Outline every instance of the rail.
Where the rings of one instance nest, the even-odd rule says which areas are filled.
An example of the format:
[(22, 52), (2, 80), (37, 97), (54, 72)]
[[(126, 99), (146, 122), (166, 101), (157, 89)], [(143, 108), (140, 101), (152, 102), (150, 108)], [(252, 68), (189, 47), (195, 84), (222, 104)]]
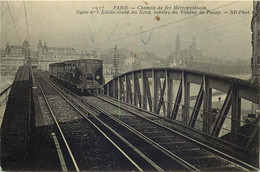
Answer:
[[(221, 156), (231, 160), (231, 161), (236, 163), (242, 166), (243, 170), (249, 170), (257, 171), (260, 170), (255, 167), (242, 161), (227, 154), (216, 149), (201, 142), (183, 134), (180, 132), (166, 126), (159, 123), (155, 120), (152, 120), (147, 118), (142, 115), (141, 115), (136, 112), (134, 112), (127, 108), (123, 106), (120, 106), (121, 109), (130, 113), (139, 118), (149, 122), (155, 125), (170, 131), (179, 135), (184, 138), (189, 140), (211, 151), (216, 153)], [(109, 97), (106, 98), (100, 95), (96, 97), (106, 102), (115, 105), (113, 106), (117, 106), (117, 101), (116, 99), (112, 99)], [(157, 119), (164, 119), (159, 116), (160, 115), (155, 115), (151, 113), (148, 114), (152, 114), (150, 115), (157, 117)], [(126, 103), (123, 104), (127, 105)], [(140, 110), (142, 110), (141, 108)]]
[(36, 81), (38, 84), (40, 90), (47, 106), (56, 125), (58, 129), (60, 134), (62, 137), (63, 141), (65, 144), (68, 152), (71, 158), (75, 168), (77, 172), (79, 172), (80, 171), (77, 164), (73, 154), (64, 135), (59, 124), (51, 107), (43, 90), (36, 76)]
[[(100, 114), (100, 113), (104, 114), (113, 120), (114, 120), (119, 124), (123, 126), (128, 130), (136, 135), (145, 141), (150, 144), (154, 147), (159, 150), (164, 154), (182, 166), (187, 170), (194, 171), (201, 171), (181, 158), (174, 154), (155, 142), (139, 132), (129, 126), (128, 126), (120, 121), (117, 121), (114, 117), (113, 119), (112, 115), (97, 107), (84, 100), (84, 99), (68, 90), (60, 86), (59, 88), (64, 90), (62, 92), (58, 93), (63, 96), (67, 99), (68, 97), (69, 99), (68, 94), (72, 96), (77, 99), (76, 103), (75, 100), (71, 99), (67, 101), (69, 102), (73, 102), (77, 105), (74, 105), (74, 107), (76, 106), (77, 108), (74, 108), (78, 111), (77, 109), (78, 108), (85, 111), (94, 118), (100, 122), (109, 129), (112, 130), (111, 127), (108, 126), (94, 115), (91, 112), (91, 110), (96, 111), (96, 113)], [(152, 166), (153, 166), (159, 171), (164, 171), (159, 167), (160, 166), (156, 164), (150, 160), (149, 161), (150, 164), (152, 162)], [(82, 105), (81, 107), (79, 103), (83, 103), (85, 105), (83, 106)], [(84, 107), (85, 106), (90, 107), (90, 110), (89, 110), (85, 107)], [(88, 120), (90, 120), (84, 115), (82, 116)], [(142, 158), (143, 157), (146, 155), (142, 154)], [(146, 157), (145, 157), (146, 160), (150, 159)], [(46, 81), (49, 83), (50, 83), (50, 81)], [(137, 150), (137, 148), (133, 148), (136, 150)], [(54, 87), (56, 86), (53, 86), (54, 90), (55, 89)], [(141, 154), (141, 151), (137, 151), (140, 152)]]
[(10, 85), (0, 93), (0, 97), (4, 94), (11, 88), (12, 84)]
[(0, 93), (0, 97), (2, 97), (6, 92), (6, 98), (5, 96), (4, 100), (0, 101), (0, 106), (5, 102), (9, 101), (8, 100), (8, 98), (7, 93), (10, 88), (11, 88), (12, 84), (9, 86)]
[[(62, 91), (61, 88), (59, 88), (49, 81), (48, 80), (45, 76), (41, 75), (50, 86), (67, 102), (85, 119), (93, 126), (115, 147), (140, 171), (143, 171), (143, 169), (126, 154), (116, 143), (99, 128), (95, 123), (90, 120), (87, 116), (90, 115), (96, 119), (100, 121), (99, 122), (115, 134), (116, 134), (112, 129), (93, 115), (94, 112), (94, 114), (97, 113), (92, 111), (90, 112), (89, 110), (82, 106), (79, 106), (79, 102), (75, 102), (70, 96), (74, 96), (75, 97), (76, 95), (68, 90), (65, 91), (67, 92)], [(120, 139), (121, 139), (131, 147), (136, 150), (138, 149), (134, 148), (133, 147), (133, 146), (125, 140), (124, 141), (121, 137)], [(145, 156), (140, 153), (142, 152), (137, 152), (143, 157)], [(150, 163), (152, 163), (151, 161), (149, 162), (149, 159), (146, 158), (146, 160)], [(156, 168), (158, 168), (157, 166)], [(117, 135), (118, 137), (118, 134)]]

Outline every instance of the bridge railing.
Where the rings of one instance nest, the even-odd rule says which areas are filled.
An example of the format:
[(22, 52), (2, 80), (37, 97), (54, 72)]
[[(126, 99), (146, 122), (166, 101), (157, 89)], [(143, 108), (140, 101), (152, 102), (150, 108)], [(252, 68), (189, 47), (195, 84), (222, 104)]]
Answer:
[[(169, 119), (179, 121), (188, 126), (199, 130), (215, 137), (223, 137), (235, 143), (243, 138), (244, 142), (240, 143), (240, 146), (249, 147), (256, 136), (256, 133), (259, 126), (259, 114), (250, 114), (254, 117), (244, 120), (242, 114), (241, 101), (248, 101), (247, 106), (259, 106), (259, 86), (253, 85), (249, 82), (235, 78), (183, 69), (165, 68), (152, 68), (150, 69), (143, 69), (125, 73), (116, 77), (104, 85), (102, 93), (106, 95), (135, 106), (159, 115)], [(226, 99), (219, 104), (211, 100), (220, 94), (219, 99)]]
[(12, 85), (12, 84), (9, 86), (0, 93), (0, 99), (1, 97), (0, 102), (0, 106), (5, 103), (7, 103), (8, 99), (8, 95), (7, 97), (8, 92), (10, 89)]

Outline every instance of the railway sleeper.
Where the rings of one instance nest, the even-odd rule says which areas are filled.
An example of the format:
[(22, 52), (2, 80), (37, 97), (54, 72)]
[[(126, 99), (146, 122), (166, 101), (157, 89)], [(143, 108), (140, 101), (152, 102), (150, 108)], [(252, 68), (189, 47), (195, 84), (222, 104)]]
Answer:
[(203, 171), (208, 171), (208, 168), (222, 166), (228, 165), (231, 163), (227, 161), (217, 157), (213, 157), (209, 158), (206, 156), (207, 157), (196, 158), (188, 160), (188, 162), (192, 164), (196, 167), (202, 170)]
[(190, 156), (191, 154), (195, 157), (205, 156), (209, 156), (213, 154), (204, 150), (202, 150), (198, 148), (192, 148), (190, 149), (185, 149), (173, 151), (174, 153), (180, 156), (181, 154), (182, 156), (186, 154), (186, 155)]
[(237, 167), (238, 166), (231, 164), (227, 164), (229, 165), (224, 165), (216, 167), (213, 167), (205, 169), (205, 170), (210, 171), (241, 171), (241, 169)]
[(172, 151), (181, 150), (179, 151), (186, 149), (191, 149), (196, 148), (198, 147), (192, 144), (188, 144), (186, 143), (184, 144), (175, 144), (169, 145), (167, 146), (168, 150)]

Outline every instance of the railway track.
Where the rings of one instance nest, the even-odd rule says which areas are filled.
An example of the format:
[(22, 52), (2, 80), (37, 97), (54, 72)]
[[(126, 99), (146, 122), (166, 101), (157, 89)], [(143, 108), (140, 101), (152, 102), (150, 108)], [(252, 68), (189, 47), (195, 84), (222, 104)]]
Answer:
[[(84, 140), (84, 143), (80, 143), (74, 142), (73, 139), (68, 139), (76, 132), (73, 130), (77, 130), (73, 125), (68, 128), (64, 127), (64, 123), (59, 122), (59, 119), (56, 118), (57, 114), (54, 113), (54, 106), (49, 103), (50, 99), (45, 95), (46, 92), (50, 92), (53, 88), (49, 85), (51, 87), (47, 87), (45, 81), (41, 80), (40, 83), (37, 78), (36, 80), (39, 84), (38, 85), (39, 89), (40, 89), (46, 103), (54, 121), (63, 140), (58, 142), (65, 142), (66, 147), (67, 148), (63, 147), (63, 152), (69, 152), (70, 158), (73, 163), (74, 168), (68, 168), (69, 170), (73, 170), (80, 171), (80, 169), (85, 170), (137, 170), (142, 171), (142, 170), (112, 139), (102, 131), (105, 129), (101, 129), (102, 125), (97, 126), (97, 125), (87, 118), (87, 114), (80, 110), (74, 105), (70, 101), (70, 106), (75, 109), (78, 113), (84, 117), (84, 121), (76, 125), (80, 125), (84, 128), (91, 125), (92, 129), (93, 128), (100, 133), (93, 133), (92, 137), (94, 138), (98, 145), (90, 150), (88, 149), (92, 145), (86, 145), (85, 142), (89, 142), (89, 140)], [(109, 162), (105, 164), (95, 164), (95, 167), (89, 167), (88, 162), (85, 158), (85, 162), (77, 155), (82, 153), (86, 155), (84, 157), (90, 158), (87, 156), (93, 156), (93, 161), (97, 161), (101, 160)], [(96, 153), (95, 149), (99, 149), (104, 154), (99, 154), (98, 157), (94, 155)], [(79, 135), (76, 137), (84, 137), (86, 138), (85, 134), (89, 134), (89, 128), (83, 135)], [(63, 99), (69, 103), (68, 96), (67, 98), (61, 95), (60, 95)], [(117, 167), (116, 165), (120, 164), (120, 163), (124, 164), (121, 167)], [(140, 154), (135, 154), (133, 157), (137, 158)], [(100, 138), (95, 137), (95, 135), (99, 135)], [(79, 144), (84, 144), (79, 148)], [(76, 149), (80, 150), (81, 152), (74, 150)], [(43, 89), (41, 85), (45, 85)], [(109, 145), (109, 142), (113, 144)], [(71, 140), (73, 141), (68, 141), (66, 140)], [(119, 161), (115, 163), (114, 161)], [(116, 164), (115, 167), (112, 166)], [(113, 157), (106, 156), (108, 155)], [(75, 154), (72, 152), (76, 152)], [(98, 166), (105, 166), (101, 167)], [(66, 156), (65, 159), (66, 162)]]
[[(193, 171), (216, 170), (220, 171), (225, 170), (246, 171), (257, 170), (257, 169), (238, 160), (234, 162), (223, 158), (219, 155), (208, 150), (205, 146), (180, 134), (173, 131), (169, 131), (166, 127), (160, 126), (150, 119), (146, 119), (133, 113), (129, 110), (125, 109), (120, 112), (122, 112), (120, 117), (114, 112), (117, 111), (117, 101), (108, 98), (100, 97), (96, 98), (92, 97), (91, 100), (86, 100), (70, 92), (62, 87), (52, 86), (55, 87), (62, 93), (66, 92), (70, 94), (69, 98), (77, 107), (90, 115), (89, 118), (91, 120), (102, 128), (102, 125), (106, 127), (106, 132), (109, 130), (119, 137), (121, 137), (130, 144), (133, 150), (137, 150), (142, 153), (140, 157), (145, 157), (146, 162), (155, 168), (155, 169), (160, 171), (165, 170), (189, 170)], [(143, 166), (142, 170), (152, 170), (144, 166)], [(143, 165), (138, 159), (136, 162)], [(101, 104), (102, 108), (97, 105)]]
[[(125, 123), (134, 128), (157, 143), (161, 145), (178, 156), (179, 156), (197, 168), (203, 171), (215, 170), (222, 171), (258, 171), (258, 169), (248, 164), (230, 156), (211, 147), (193, 139), (179, 132), (169, 128), (161, 124), (162, 119), (156, 116), (145, 113), (140, 114), (138, 110), (134, 111), (130, 108), (126, 106), (121, 106), (121, 115), (120, 120)], [(118, 104), (117, 100), (102, 95), (96, 97), (97, 101), (103, 100), (102, 104), (106, 103), (114, 106), (114, 110), (118, 108)], [(90, 101), (95, 103), (95, 99)]]
[[(98, 118), (96, 116), (100, 115), (100, 111), (94, 110), (90, 108), (85, 108), (85, 104), (81, 104), (81, 99), (75, 99), (75, 95), (73, 94), (69, 95), (56, 88), (56, 89), (65, 100), (70, 103), (73, 108), (75, 109), (86, 119), (94, 126), (116, 147), (117, 147), (124, 156), (128, 158), (131, 163), (140, 171), (146, 170), (153, 171), (157, 170), (159, 171), (163, 171), (163, 169), (140, 151), (140, 147), (138, 150), (133, 144), (130, 143), (114, 130), (113, 129)], [(163, 164), (168, 164), (168, 170), (170, 169), (183, 170), (188, 170), (186, 169), (194, 170), (194, 169), (188, 166), (186, 167), (176, 162), (176, 159), (172, 158), (165, 158), (168, 160)], [(163, 153), (151, 147), (149, 152), (153, 152), (161, 157), (164, 156)], [(144, 142), (144, 147), (147, 148), (147, 143)], [(72, 99), (72, 96), (74, 96), (74, 99)], [(76, 98), (78, 98), (77, 95)]]
[[(73, 170), (79, 171), (79, 168), (73, 154), (72, 153), (69, 145), (68, 144), (67, 139), (66, 139), (59, 123), (58, 120), (55, 115), (53, 109), (50, 104), (48, 99), (47, 98), (46, 93), (43, 91), (47, 91), (43, 89), (42, 84), (43, 86), (42, 80), (40, 84), (40, 82), (36, 76), (36, 80), (38, 87), (39, 88), (42, 95), (46, 104), (51, 115), (53, 120), (54, 121), (57, 128), (62, 139), (62, 140), (66, 147), (66, 151), (68, 152), (71, 159), (73, 163), (74, 168), (76, 168)], [(67, 168), (66, 166), (65, 168)], [(46, 87), (45, 88), (46, 90)]]
[[(182, 170), (200, 171), (195, 168), (175, 155), (162, 148), (158, 145), (152, 143), (150, 139), (140, 135), (136, 137), (137, 132), (133, 130), (129, 127), (116, 121), (117, 124), (113, 124), (108, 122), (104, 120), (104, 116), (107, 116), (110, 120), (112, 116), (102, 112), (98, 109), (89, 104), (80, 97), (68, 91), (61, 87), (59, 88), (56, 86), (52, 85), (64, 98), (68, 100), (75, 109), (79, 109), (79, 113), (80, 112), (87, 114), (87, 116), (83, 115), (97, 126), (105, 133), (110, 136), (111, 140), (113, 140), (122, 147), (125, 153), (127, 152), (129, 157), (136, 163), (138, 170), (143, 171), (151, 171), (178, 170)], [(133, 143), (133, 139), (128, 138), (135, 138)], [(118, 128), (122, 128), (119, 131)], [(63, 91), (60, 89), (64, 89)]]

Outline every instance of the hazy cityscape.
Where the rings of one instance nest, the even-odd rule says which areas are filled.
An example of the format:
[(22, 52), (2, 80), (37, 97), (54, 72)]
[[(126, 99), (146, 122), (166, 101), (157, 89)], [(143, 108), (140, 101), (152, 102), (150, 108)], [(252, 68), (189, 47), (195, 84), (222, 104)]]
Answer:
[[(230, 57), (219, 57), (215, 56), (209, 57), (203, 55), (203, 49), (197, 49), (196, 37), (192, 37), (190, 45), (182, 48), (180, 44), (181, 40), (178, 34), (175, 39), (175, 43), (172, 44), (172, 52), (165, 58), (160, 57), (155, 53), (146, 51), (144, 52), (137, 52), (127, 48), (121, 48), (118, 45), (118, 62), (121, 67), (120, 73), (144, 68), (161, 67), (168, 67), (183, 68), (226, 75), (241, 76), (242, 78), (246, 75), (250, 75), (251, 72), (249, 59), (242, 59)], [(77, 50), (79, 49), (68, 47), (49, 47), (47, 43), (39, 40), (38, 44), (35, 49), (30, 49), (32, 50), (30, 55), (32, 60), (33, 67), (43, 70), (48, 70), (49, 64), (62, 61), (89, 58), (95, 58), (102, 59), (104, 64), (104, 75), (107, 77), (112, 77), (112, 72), (111, 70), (114, 64), (114, 56), (115, 52), (114, 47), (107, 49), (95, 49), (91, 51)], [(23, 49), (27, 46), (28, 42), (25, 40), (22, 45), (10, 45), (6, 43), (6, 48), (1, 50), (1, 76), (13, 76), (18, 68), (20, 66), (24, 64), (24, 53)], [(249, 79), (248, 77), (243, 79)]]

